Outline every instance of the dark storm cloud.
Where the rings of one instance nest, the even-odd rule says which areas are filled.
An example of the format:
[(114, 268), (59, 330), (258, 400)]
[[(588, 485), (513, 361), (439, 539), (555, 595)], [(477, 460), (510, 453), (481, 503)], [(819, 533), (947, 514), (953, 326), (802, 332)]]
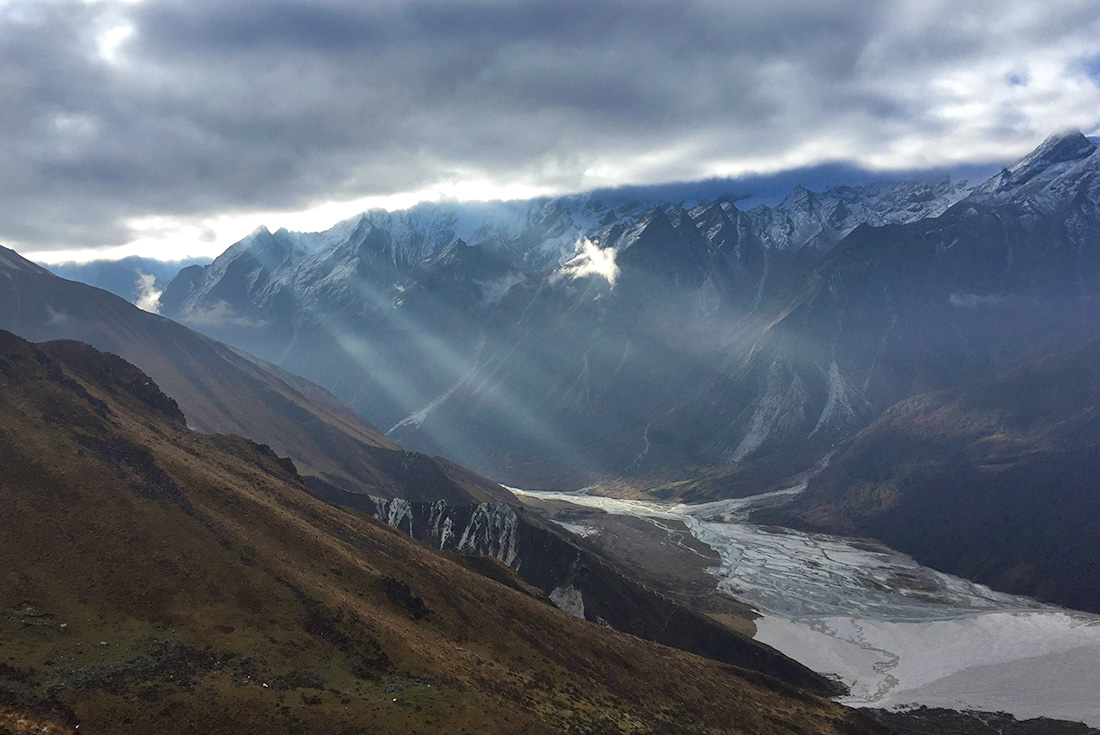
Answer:
[[(1075, 49), (1100, 32), (1092, 3), (1069, 3), (1030, 18), (1026, 3), (891, 3), (857, 0), (841, 2), (646, 2), (378, 0), (374, 2), (244, 2), (240, 0), (151, 0), (141, 3), (0, 0), (0, 148), (6, 162), (0, 174), (0, 240), (40, 249), (113, 244), (128, 240), (127, 218), (159, 215), (184, 218), (260, 210), (299, 209), (328, 200), (415, 190), (468, 176), (568, 190), (584, 186), (714, 176), (713, 162), (747, 160), (759, 168), (780, 170), (856, 158), (858, 144), (885, 155), (929, 136), (949, 135), (959, 124), (939, 111), (940, 78), (1016, 56), (1015, 66), (990, 72), (1002, 88), (1027, 91), (1042, 78), (1029, 64), (1060, 42)], [(1048, 132), (1007, 100), (983, 124), (1016, 142)], [(1081, 70), (1100, 50), (1095, 47), (1076, 61)]]

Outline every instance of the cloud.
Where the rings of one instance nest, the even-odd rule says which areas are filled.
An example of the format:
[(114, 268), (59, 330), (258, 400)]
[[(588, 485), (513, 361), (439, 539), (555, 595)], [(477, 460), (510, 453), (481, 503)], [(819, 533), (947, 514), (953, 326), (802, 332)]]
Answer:
[(610, 286), (614, 286), (619, 273), (619, 268), (616, 262), (616, 250), (612, 247), (602, 249), (595, 243), (587, 238), (582, 238), (577, 244), (577, 254), (563, 265), (554, 275), (568, 277), (572, 279), (590, 276), (595, 276), (605, 279)]
[(1100, 58), (1100, 16), (1092, 0), (1072, 0), (1041, 6), (1029, 0), (963, 0), (717, 2), (474, 0), (291, 1), (163, 0), (129, 3), (118, 0), (5, 0), (0, 3), (0, 161), (0, 242), (38, 250), (117, 246), (139, 238), (133, 223), (159, 218), (193, 230), (212, 218), (305, 209), (328, 202), (449, 188), (473, 181), (549, 192), (782, 171), (828, 163), (855, 163), (877, 169), (906, 169), (1005, 160), (1024, 153), (1051, 132), (1071, 125), (1093, 130), (1100, 121), (1095, 59)]
[(187, 324), (199, 329), (206, 328), (225, 328), (229, 327), (255, 329), (263, 326), (263, 322), (238, 312), (224, 300), (217, 300), (209, 306), (195, 309), (189, 313), (186, 320)]
[(141, 309), (153, 313), (159, 313), (159, 301), (162, 294), (162, 290), (156, 288), (156, 277), (155, 275), (138, 272), (138, 276), (134, 286), (138, 289), (138, 297), (135, 301), (135, 305)]
[(987, 295), (979, 295), (971, 293), (952, 293), (949, 297), (949, 302), (952, 307), (973, 309), (982, 306), (996, 306), (1002, 303), (1006, 298), (1002, 295), (995, 294)]

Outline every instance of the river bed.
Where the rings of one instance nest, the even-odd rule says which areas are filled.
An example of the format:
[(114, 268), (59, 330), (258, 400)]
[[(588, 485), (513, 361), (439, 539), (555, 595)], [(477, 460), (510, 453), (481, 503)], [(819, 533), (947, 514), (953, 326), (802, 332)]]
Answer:
[[(852, 690), (841, 702), (853, 706), (895, 707), (916, 705), (1007, 712), (1021, 718), (1042, 716), (1079, 721), (1100, 728), (1100, 617), (1039, 603), (1033, 599), (996, 592), (984, 586), (919, 565), (910, 557), (875, 542), (754, 525), (745, 519), (747, 509), (759, 503), (779, 502), (803, 489), (797, 486), (766, 496), (689, 505), (618, 499), (584, 494), (515, 491), (518, 495), (572, 503), (583, 507), (660, 522), (675, 519), (720, 556), (720, 563), (709, 570), (720, 592), (752, 605), (760, 614), (755, 637), (821, 673), (840, 677)], [(575, 523), (566, 527), (582, 534), (593, 531)]]

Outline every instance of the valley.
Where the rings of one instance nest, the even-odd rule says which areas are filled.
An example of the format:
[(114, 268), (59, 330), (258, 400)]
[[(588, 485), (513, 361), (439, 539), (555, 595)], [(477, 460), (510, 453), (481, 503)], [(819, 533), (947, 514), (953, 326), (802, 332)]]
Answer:
[[(851, 691), (838, 701), (857, 707), (925, 706), (964, 710), (1004, 711), (1022, 719), (1040, 717), (1078, 721), (1100, 728), (1100, 701), (1096, 696), (1096, 681), (1100, 680), (1100, 616), (1045, 605), (1029, 598), (1009, 595), (920, 566), (910, 558), (872, 541), (804, 533), (750, 522), (752, 506), (789, 500), (805, 488), (798, 486), (766, 497), (688, 505), (607, 498), (580, 493), (516, 492), (523, 499), (564, 503), (593, 512), (572, 511), (567, 527), (588, 537), (603, 533), (605, 515), (641, 518), (651, 524), (650, 544), (684, 546), (683, 530), (715, 556), (704, 560), (718, 592), (755, 608), (756, 637), (819, 672), (839, 678)], [(637, 549), (638, 559), (645, 559), (649, 551)]]
[(502, 565), (469, 563), (437, 552), (364, 515), (313, 499), (292, 462), (245, 438), (192, 432), (177, 405), (132, 364), (77, 342), (59, 341), (36, 346), (0, 330), (0, 580), (0, 726), (11, 732), (96, 733), (196, 732), (233, 734), (323, 732), (558, 733), (564, 731), (758, 733), (804, 731), (871, 735), (879, 730), (869, 719), (776, 679), (593, 625), (562, 613)]

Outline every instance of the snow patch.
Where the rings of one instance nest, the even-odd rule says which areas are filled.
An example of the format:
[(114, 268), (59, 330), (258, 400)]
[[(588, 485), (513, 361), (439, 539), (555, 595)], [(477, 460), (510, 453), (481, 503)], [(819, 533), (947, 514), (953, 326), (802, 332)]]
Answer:
[(518, 540), (518, 518), (511, 507), (503, 503), (481, 503), (475, 510), (457, 545), (457, 551), (462, 552), (493, 556), (509, 566), (515, 568)]
[(986, 305), (995, 306), (1003, 302), (1006, 297), (995, 294), (983, 296), (971, 293), (952, 293), (949, 297), (949, 302), (951, 306), (958, 308), (966, 308), (971, 309)]
[(849, 386), (842, 376), (837, 363), (833, 361), (830, 366), (828, 375), (829, 391), (827, 401), (817, 423), (810, 436), (816, 435), (819, 431), (848, 425), (854, 421), (856, 413), (852, 405)]
[(554, 519), (551, 519), (553, 523), (575, 535), (585, 538), (598, 535), (602, 532), (597, 528), (583, 524), (573, 524)]
[[(385, 506), (382, 510), (381, 520), (393, 528), (400, 530), (404, 530), (409, 536), (413, 536), (413, 516), (411, 503), (403, 498), (395, 498), (386, 502)], [(405, 523), (406, 528), (402, 529), (402, 523)]]
[(805, 406), (808, 394), (800, 376), (787, 372), (778, 360), (770, 367), (765, 393), (758, 403), (745, 434), (737, 447), (729, 456), (728, 461), (739, 462), (762, 446), (770, 437), (788, 435), (806, 423)]
[(452, 386), (442, 394), (438, 396), (421, 409), (408, 416), (397, 423), (384, 433), (388, 436), (396, 430), (403, 427), (419, 428), (431, 412), (447, 401), (459, 386), (463, 383), (465, 378)]
[(70, 317), (68, 313), (63, 310), (55, 309), (47, 303), (46, 309), (49, 316), (48, 323), (51, 325), (58, 325), (63, 324), (68, 321)]

